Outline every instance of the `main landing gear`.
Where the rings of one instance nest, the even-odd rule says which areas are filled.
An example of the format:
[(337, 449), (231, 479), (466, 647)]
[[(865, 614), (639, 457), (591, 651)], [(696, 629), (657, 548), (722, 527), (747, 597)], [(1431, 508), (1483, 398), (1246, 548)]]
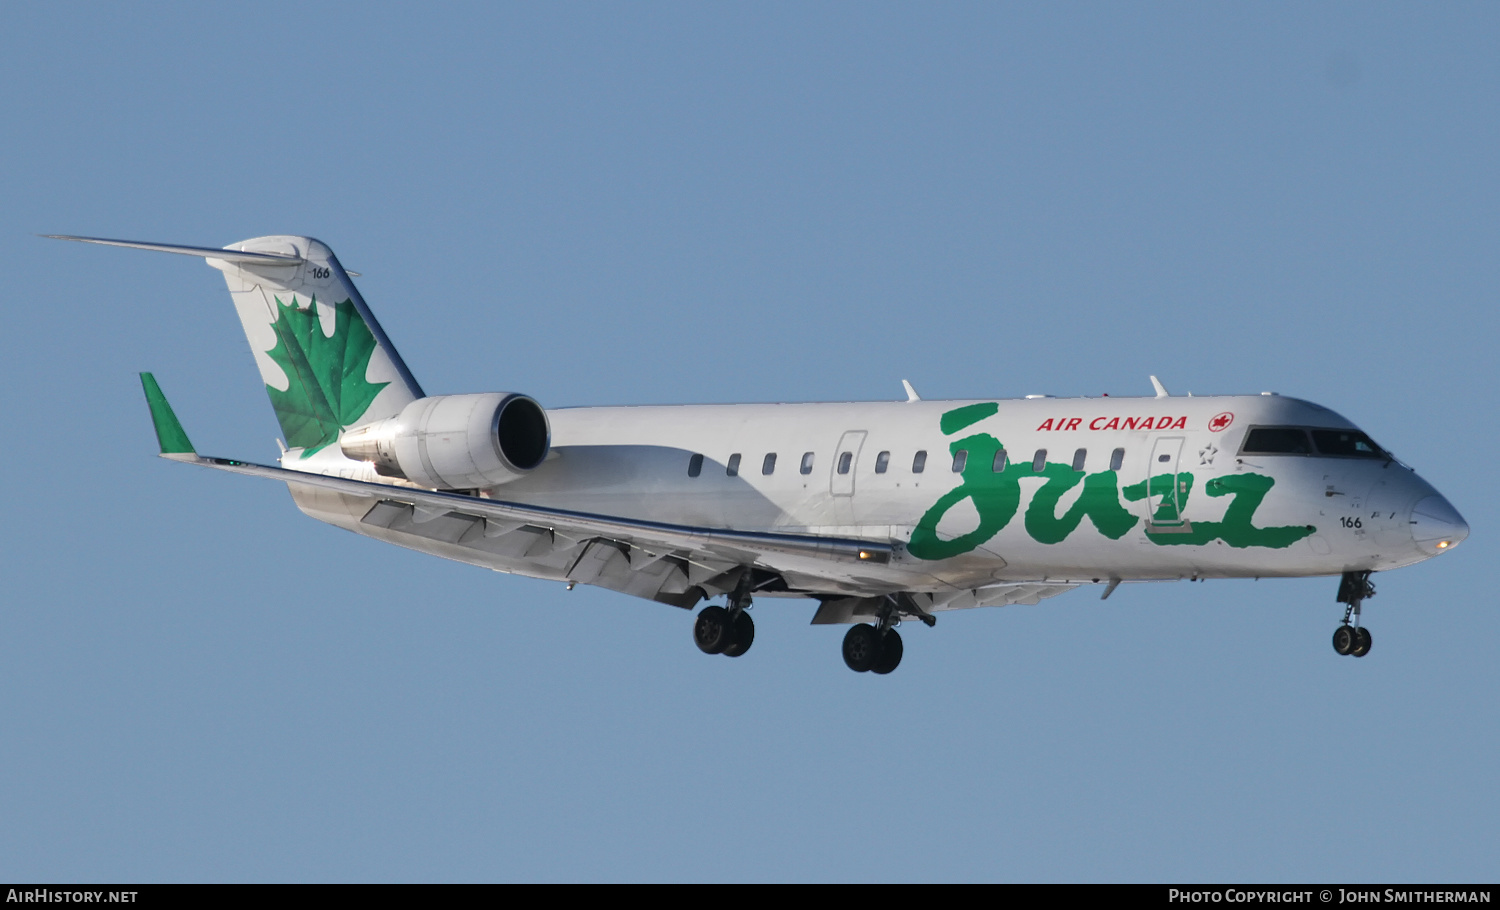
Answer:
[(904, 651), (901, 636), (894, 628), (888, 628), (882, 633), (877, 626), (861, 623), (851, 627), (844, 638), (842, 651), (846, 666), (857, 672), (872, 672), (883, 675), (891, 672), (899, 665)]
[(844, 638), (842, 652), (846, 665), (856, 672), (871, 672), (882, 675), (891, 673), (901, 662), (904, 651), (902, 639), (895, 627), (902, 611), (915, 616), (928, 626), (935, 625), (935, 619), (917, 605), (906, 595), (892, 595), (887, 597), (876, 624), (861, 623), (851, 627)]
[(728, 600), (727, 607), (709, 606), (700, 611), (694, 625), (694, 641), (704, 653), (738, 657), (747, 652), (753, 643), (755, 631), (753, 621), (746, 610), (751, 604), (752, 572), (746, 569)]
[(1360, 625), (1362, 600), (1375, 595), (1375, 588), (1369, 580), (1371, 572), (1367, 571), (1343, 573), (1336, 601), (1347, 604), (1343, 622), (1335, 631), (1332, 641), (1334, 649), (1338, 654), (1362, 657), (1368, 653), (1372, 644), (1372, 637), (1369, 631)]

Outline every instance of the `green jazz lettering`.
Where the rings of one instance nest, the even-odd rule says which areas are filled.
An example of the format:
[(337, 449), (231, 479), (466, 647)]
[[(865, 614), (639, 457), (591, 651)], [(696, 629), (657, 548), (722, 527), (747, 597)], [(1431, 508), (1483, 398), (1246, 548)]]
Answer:
[[(1313, 526), (1288, 526), (1257, 528), (1252, 523), (1253, 514), (1275, 482), (1274, 478), (1258, 474), (1238, 474), (1209, 479), (1203, 490), (1210, 497), (1233, 496), (1221, 521), (1190, 521), (1188, 529), (1155, 535), (1148, 533), (1149, 540), (1161, 545), (1202, 545), (1218, 539), (1235, 548), (1259, 547), (1284, 548), (1314, 533)], [(1149, 479), (1151, 495), (1171, 489), (1172, 475), (1162, 474)], [(1123, 493), (1127, 500), (1139, 500), (1147, 496), (1147, 482), (1124, 487)], [(1161, 516), (1169, 507), (1165, 501), (1155, 515)], [(1191, 489), (1191, 475), (1178, 473), (1177, 478), (1186, 478)], [(1184, 494), (1180, 501), (1185, 504), (1186, 498)]]
[[(1023, 523), (1028, 536), (1042, 544), (1057, 544), (1072, 534), (1086, 517), (1105, 538), (1117, 541), (1141, 521), (1121, 504), (1121, 494), (1131, 503), (1160, 496), (1162, 501), (1152, 514), (1153, 522), (1174, 522), (1173, 533), (1148, 534), (1148, 539), (1159, 545), (1202, 545), (1218, 539), (1234, 547), (1284, 548), (1314, 532), (1310, 526), (1256, 528), (1251, 517), (1275, 481), (1265, 475), (1243, 474), (1209, 479), (1203, 490), (1209, 497), (1233, 497), (1221, 521), (1194, 521), (1181, 528), (1183, 515), (1195, 482), (1192, 473), (1162, 474), (1121, 489), (1116, 471), (1083, 474), (1066, 464), (1046, 462), (1038, 472), (1031, 462), (1005, 465), (1001, 471), (994, 471), (996, 455), (1004, 446), (991, 434), (974, 433), (950, 442), (950, 455), (967, 452), (959, 485), (942, 496), (923, 516), (910, 537), (909, 550), (916, 558), (934, 560), (966, 554), (986, 542), (1011, 522), (1020, 507), (1023, 480), (1041, 480), (1026, 510)], [(945, 435), (953, 435), (999, 412), (996, 403), (963, 406), (943, 414), (939, 427)], [(937, 527), (949, 510), (969, 499), (979, 519), (976, 528), (948, 540), (938, 536)], [(1056, 513), (1062, 497), (1081, 483), (1083, 489), (1061, 516)]]
[[(1032, 476), (1046, 476), (1046, 483), (1034, 494), (1025, 516), (1025, 527), (1029, 535), (1040, 543), (1051, 544), (1060, 542), (1073, 532), (1086, 515), (1100, 534), (1112, 540), (1119, 539), (1138, 523), (1138, 518), (1130, 513), (1119, 503), (1117, 472), (1108, 471), (1085, 475), (1072, 469), (1070, 465), (1047, 463), (1041, 475), (1030, 472), (1030, 465), (1010, 465), (1005, 473), (1021, 471)], [(1055, 514), (1058, 501), (1064, 493), (1078, 485), (1081, 479), (1084, 487), (1075, 503), (1060, 517)]]

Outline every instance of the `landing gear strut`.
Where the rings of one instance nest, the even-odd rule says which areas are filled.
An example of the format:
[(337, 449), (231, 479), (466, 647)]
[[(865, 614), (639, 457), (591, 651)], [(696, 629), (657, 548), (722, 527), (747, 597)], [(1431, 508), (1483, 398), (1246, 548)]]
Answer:
[(1332, 641), (1334, 649), (1338, 654), (1362, 657), (1368, 653), (1372, 644), (1372, 637), (1369, 631), (1360, 625), (1361, 607), (1363, 600), (1376, 594), (1374, 586), (1370, 581), (1371, 571), (1344, 572), (1338, 589), (1337, 601), (1346, 605), (1343, 622), (1335, 631)]
[(746, 609), (750, 606), (753, 583), (751, 570), (746, 569), (742, 574), (733, 592), (729, 595), (727, 607), (709, 606), (700, 611), (694, 625), (694, 641), (704, 653), (738, 657), (747, 652), (753, 643), (755, 633), (753, 621)]

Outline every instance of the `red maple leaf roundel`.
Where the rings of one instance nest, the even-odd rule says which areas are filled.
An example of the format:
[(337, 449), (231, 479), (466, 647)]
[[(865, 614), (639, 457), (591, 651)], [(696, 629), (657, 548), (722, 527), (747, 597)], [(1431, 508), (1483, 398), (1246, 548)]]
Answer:
[(1221, 412), (1209, 420), (1208, 427), (1212, 432), (1219, 432), (1224, 430), (1230, 426), (1234, 420), (1234, 416), (1232, 412)]

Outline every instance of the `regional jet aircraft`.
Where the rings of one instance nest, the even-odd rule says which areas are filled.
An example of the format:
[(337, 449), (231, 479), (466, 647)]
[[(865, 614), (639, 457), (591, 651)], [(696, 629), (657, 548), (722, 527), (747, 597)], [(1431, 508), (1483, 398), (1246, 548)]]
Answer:
[(1344, 616), (1332, 639), (1338, 654), (1363, 657), (1373, 641), (1359, 620), (1373, 572), (1410, 565), (1449, 550), (1467, 537), (1468, 525), (1442, 495), (1348, 420), (1315, 403), (1275, 395), (1172, 397), (1154, 377), (1155, 397), (923, 401), (908, 384), (906, 401), (547, 409), (525, 394), (506, 392), (427, 396), (329, 248), (312, 238), (268, 235), (218, 249), (76, 237), (58, 238), (199, 256), (223, 273), (286, 442), (277, 467), (198, 455), (150, 372), (141, 375), (163, 458), (285, 482), (303, 513), (360, 535), (508, 573), (603, 587), (687, 610), (722, 596), (697, 612), (693, 639), (704, 653), (741, 657), (753, 644), (752, 598), (811, 599), (813, 624), (849, 624), (842, 657), (855, 672), (890, 673), (904, 654), (897, 624), (912, 618), (932, 627), (939, 612), (1035, 602), (1083, 585), (1099, 585), (1107, 598), (1122, 581), (1337, 575)]

